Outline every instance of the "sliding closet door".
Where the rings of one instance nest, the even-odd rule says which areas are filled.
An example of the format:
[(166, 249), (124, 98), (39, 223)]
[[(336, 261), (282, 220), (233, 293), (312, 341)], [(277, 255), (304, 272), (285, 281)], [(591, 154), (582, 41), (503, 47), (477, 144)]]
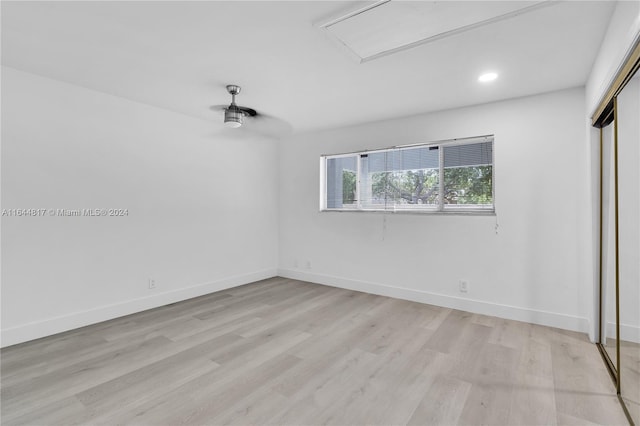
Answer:
[(619, 263), (620, 333), (619, 338), (620, 364), (619, 368), (620, 386), (620, 393), (630, 415), (636, 424), (640, 424), (640, 215), (640, 71), (631, 80), (617, 96), (618, 148), (619, 238)]
[(618, 367), (617, 358), (617, 333), (616, 329), (617, 307), (616, 280), (616, 249), (615, 178), (615, 121), (602, 129), (602, 242), (601, 301), (601, 312), (602, 316), (600, 342), (603, 346), (613, 368), (617, 374)]

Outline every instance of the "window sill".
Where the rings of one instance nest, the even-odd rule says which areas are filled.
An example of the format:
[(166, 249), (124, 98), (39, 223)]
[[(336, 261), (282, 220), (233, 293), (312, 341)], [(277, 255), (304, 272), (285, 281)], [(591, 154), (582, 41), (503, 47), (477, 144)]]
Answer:
[(406, 214), (415, 215), (430, 215), (449, 216), (453, 215), (470, 216), (496, 216), (495, 209), (448, 209), (444, 211), (436, 210), (384, 210), (362, 209), (321, 209), (318, 213), (367, 213), (398, 214), (402, 215)]

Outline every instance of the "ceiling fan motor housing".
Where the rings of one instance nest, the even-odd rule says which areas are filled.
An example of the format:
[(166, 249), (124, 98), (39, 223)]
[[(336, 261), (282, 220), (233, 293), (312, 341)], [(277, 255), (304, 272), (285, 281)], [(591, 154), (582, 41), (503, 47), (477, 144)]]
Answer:
[(227, 85), (226, 88), (229, 93), (234, 96), (239, 94), (241, 90), (241, 87), (237, 85)]

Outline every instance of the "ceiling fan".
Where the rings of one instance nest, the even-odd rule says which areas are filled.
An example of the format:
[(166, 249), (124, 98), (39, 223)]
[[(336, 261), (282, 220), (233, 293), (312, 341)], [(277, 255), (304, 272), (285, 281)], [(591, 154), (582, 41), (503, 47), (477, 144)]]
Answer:
[[(226, 90), (232, 97), (231, 104), (227, 105), (217, 105), (210, 107), (211, 110), (224, 112), (224, 125), (229, 128), (236, 129), (242, 127), (246, 127), (249, 132), (255, 133), (263, 136), (274, 137), (279, 137), (291, 132), (291, 126), (287, 123), (279, 119), (258, 112), (254, 109), (236, 104), (236, 97), (241, 91), (240, 85), (231, 84), (226, 86)], [(232, 133), (226, 133), (229, 137)], [(232, 134), (237, 134), (235, 130)], [(246, 120), (246, 126), (243, 126)]]
[(256, 110), (246, 107), (238, 106), (236, 103), (236, 97), (241, 91), (241, 87), (237, 85), (226, 85), (227, 92), (232, 95), (232, 101), (230, 105), (224, 109), (224, 124), (229, 127), (236, 128), (242, 126), (245, 117), (253, 117), (257, 115)]

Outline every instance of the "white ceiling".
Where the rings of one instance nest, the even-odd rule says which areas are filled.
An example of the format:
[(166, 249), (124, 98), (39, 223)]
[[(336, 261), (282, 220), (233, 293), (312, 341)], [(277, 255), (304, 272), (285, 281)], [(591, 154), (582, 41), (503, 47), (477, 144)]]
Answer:
[[(614, 7), (611, 1), (563, 2), (361, 64), (318, 27), (327, 20), (363, 6), (363, 2), (271, 2), (218, 2), (2, 2), (2, 64), (7, 66), (212, 121), (222, 120), (208, 106), (230, 102), (224, 86), (233, 83), (244, 87), (238, 103), (289, 122), (296, 132), (329, 128), (499, 100), (584, 85)], [(490, 70), (500, 73), (498, 81), (484, 85), (477, 82), (478, 74)]]

